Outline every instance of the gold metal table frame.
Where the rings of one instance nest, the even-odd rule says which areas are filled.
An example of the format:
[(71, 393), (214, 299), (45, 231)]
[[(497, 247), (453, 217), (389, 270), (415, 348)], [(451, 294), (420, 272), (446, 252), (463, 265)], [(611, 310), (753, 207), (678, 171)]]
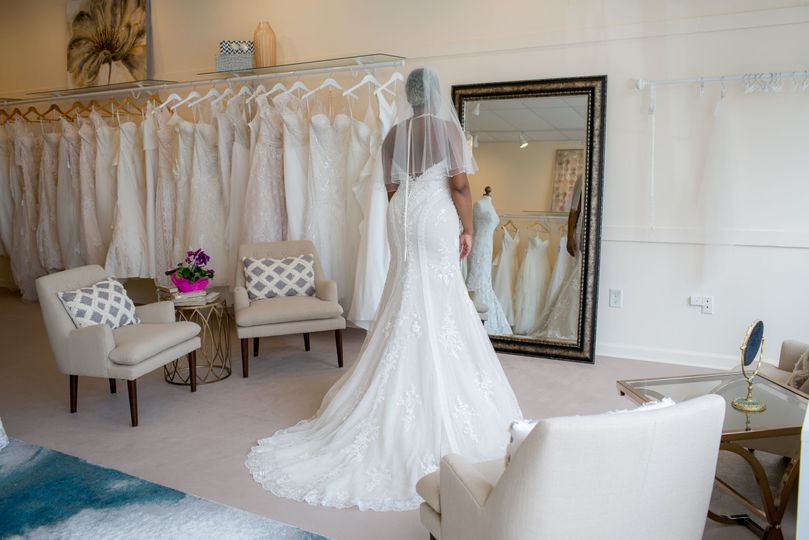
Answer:
[[(197, 361), (196, 374), (197, 384), (208, 384), (223, 380), (230, 376), (231, 372), (230, 345), (230, 319), (223, 297), (206, 304), (197, 306), (175, 306), (176, 320), (181, 321), (189, 321), (200, 325), (201, 348), (197, 352)], [(175, 361), (164, 366), (164, 378), (168, 383), (180, 385), (190, 385), (191, 381), (188, 366), (181, 362)]]
[[(721, 515), (709, 510), (708, 517), (717, 522), (730, 525), (743, 525), (763, 539), (779, 540), (784, 539), (781, 524), (793, 490), (797, 484), (800, 466), (800, 436), (803, 422), (786, 422), (781, 425), (774, 424), (764, 427), (751, 427), (751, 418), (761, 413), (747, 413), (744, 425), (728, 427), (727, 416), (731, 410), (744, 416), (746, 414), (731, 408), (730, 401), (735, 395), (726, 396), (721, 392), (730, 385), (726, 383), (718, 386), (706, 393), (715, 393), (724, 398), (727, 404), (726, 421), (720, 441), (720, 450), (738, 455), (749, 465), (759, 489), (760, 505), (751, 500), (718, 476), (715, 479), (715, 485), (738, 501), (752, 514)], [(662, 398), (663, 394), (642, 386), (669, 381), (673, 384), (701, 383), (712, 378), (731, 377), (738, 374), (739, 381), (746, 383), (741, 373), (711, 373), (713, 374), (616, 381), (619, 394), (628, 397), (639, 404)], [(755, 454), (755, 450), (772, 446), (789, 447), (794, 445), (797, 449), (784, 456), (786, 467), (777, 490), (772, 489), (765, 470)], [(809, 396), (795, 389), (791, 388), (758, 374), (755, 378), (763, 380), (757, 384), (771, 385), (771, 389), (794, 397), (805, 406)], [(786, 452), (774, 452), (782, 456)], [(736, 391), (730, 390), (729, 395)]]

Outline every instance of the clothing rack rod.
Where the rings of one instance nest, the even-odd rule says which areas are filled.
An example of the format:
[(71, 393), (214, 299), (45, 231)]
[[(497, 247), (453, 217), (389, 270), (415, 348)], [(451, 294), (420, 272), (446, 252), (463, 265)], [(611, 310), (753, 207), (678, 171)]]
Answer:
[(717, 76), (682, 79), (656, 80), (637, 79), (635, 85), (637, 89), (642, 90), (657, 86), (672, 86), (711, 83), (717, 82), (748, 81), (764, 80), (764, 83), (773, 78), (791, 79), (802, 78), (809, 78), (809, 70), (799, 70), (797, 71), (769, 72), (751, 73), (737, 75)]
[(171, 90), (204, 86), (226, 85), (230, 86), (241, 83), (245, 83), (298, 76), (305, 76), (348, 71), (365, 71), (379, 69), (400, 67), (404, 65), (405, 59), (374, 63), (301, 70), (293, 70), (272, 73), (208, 79), (203, 79), (149, 86), (139, 86), (111, 90), (49, 96), (40, 98), (14, 100), (5, 102), (0, 100), (0, 109), (25, 106), (41, 103), (50, 103), (68, 101), (79, 101), (92, 98), (103, 98), (114, 95), (131, 94), (137, 99), (142, 91), (149, 95), (165, 90)]

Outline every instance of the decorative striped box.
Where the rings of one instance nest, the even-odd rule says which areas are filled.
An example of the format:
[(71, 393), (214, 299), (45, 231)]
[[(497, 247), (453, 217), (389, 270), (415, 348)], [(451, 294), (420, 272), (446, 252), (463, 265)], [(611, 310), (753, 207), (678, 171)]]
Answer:
[(252, 51), (251, 53), (235, 54), (221, 54), (216, 57), (216, 71), (223, 71), (246, 70), (254, 68), (254, 57)]
[(238, 55), (243, 54), (253, 54), (254, 50), (254, 45), (253, 41), (241, 40), (224, 40), (219, 42), (219, 55), (229, 55), (234, 54)]

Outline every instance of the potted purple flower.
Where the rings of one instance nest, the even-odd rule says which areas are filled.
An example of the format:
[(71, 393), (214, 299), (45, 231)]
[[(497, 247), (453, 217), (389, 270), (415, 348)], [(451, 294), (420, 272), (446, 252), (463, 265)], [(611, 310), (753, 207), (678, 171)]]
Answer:
[(170, 276), (171, 281), (181, 293), (203, 290), (207, 287), (209, 280), (214, 277), (214, 270), (205, 267), (211, 259), (201, 248), (194, 251), (188, 251), (185, 260), (177, 264), (176, 268), (166, 271), (165, 274)]

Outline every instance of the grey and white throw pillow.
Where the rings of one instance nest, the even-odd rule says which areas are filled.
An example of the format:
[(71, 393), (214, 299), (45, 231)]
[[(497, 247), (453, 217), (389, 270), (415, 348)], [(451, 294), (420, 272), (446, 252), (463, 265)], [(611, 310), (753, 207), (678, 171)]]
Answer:
[(315, 291), (314, 257), (311, 253), (297, 256), (280, 259), (265, 258), (261, 259), (255, 259), (247, 257), (243, 259), (244, 271), (247, 292), (250, 300), (273, 298), (279, 296), (315, 296)]
[(91, 286), (70, 291), (59, 292), (57, 295), (77, 328), (105, 324), (113, 329), (128, 325), (141, 323), (136, 314), (134, 304), (127, 294), (122, 284), (115, 280), (109, 278), (98, 282)]
[(802, 391), (806, 391), (805, 387), (809, 381), (809, 348), (803, 352), (796, 363), (790, 376), (787, 382), (787, 385)]

